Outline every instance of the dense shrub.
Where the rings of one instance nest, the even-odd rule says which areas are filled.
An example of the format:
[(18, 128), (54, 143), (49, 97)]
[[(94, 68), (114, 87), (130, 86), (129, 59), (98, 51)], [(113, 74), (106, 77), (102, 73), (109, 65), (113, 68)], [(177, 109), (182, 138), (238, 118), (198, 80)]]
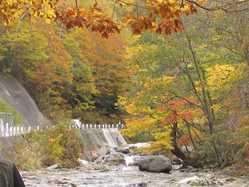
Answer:
[(19, 136), (20, 137), (16, 137), (2, 138), (0, 140), (0, 147), (1, 157), (2, 157), (9, 160), (13, 162), (20, 168), (24, 170), (29, 170), (36, 169), (41, 167), (41, 153), (37, 150), (39, 150), (39, 145), (35, 143), (31, 144), (32, 143), (27, 142), (26, 138)]
[(244, 129), (244, 132), (238, 131), (231, 131), (231, 129), (227, 130), (225, 130), (214, 134), (214, 135), (203, 138), (199, 144), (197, 150), (203, 165), (215, 165), (220, 167), (224, 167), (246, 159), (247, 153), (249, 147), (246, 142), (248, 139), (249, 130)]
[(78, 166), (78, 159), (82, 153), (82, 149), (83, 145), (79, 137), (79, 133), (76, 129), (72, 129), (68, 128), (68, 122), (61, 122), (55, 126), (43, 132), (35, 133), (27, 136), (26, 139), (33, 151), (39, 152), (42, 167), (43, 166), (47, 166), (57, 164), (62, 167), (66, 167), (69, 168)]

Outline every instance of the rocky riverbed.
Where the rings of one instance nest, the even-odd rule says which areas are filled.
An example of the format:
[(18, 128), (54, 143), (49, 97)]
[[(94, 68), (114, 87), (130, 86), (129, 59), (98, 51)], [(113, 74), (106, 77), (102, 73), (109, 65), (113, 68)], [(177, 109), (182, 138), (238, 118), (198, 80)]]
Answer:
[(22, 172), (25, 182), (27, 187), (178, 187), (201, 186), (206, 186), (217, 187), (221, 186), (228, 187), (249, 187), (249, 182), (245, 180), (241, 179), (236, 179), (232, 177), (226, 176), (218, 172), (205, 171), (183, 170), (176, 169), (172, 170), (170, 174), (160, 173), (152, 173), (139, 171), (136, 166), (121, 166), (107, 167), (98, 165), (94, 168), (90, 168), (82, 167), (75, 169), (46, 169), (38, 171), (28, 172)]

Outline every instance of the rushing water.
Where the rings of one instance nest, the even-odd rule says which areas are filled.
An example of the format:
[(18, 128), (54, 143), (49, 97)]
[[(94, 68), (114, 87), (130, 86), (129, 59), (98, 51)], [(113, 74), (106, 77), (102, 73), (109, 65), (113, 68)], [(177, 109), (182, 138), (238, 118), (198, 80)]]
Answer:
[[(160, 173), (152, 173), (139, 171), (138, 166), (133, 166), (137, 159), (142, 157), (138, 155), (124, 155), (125, 165), (114, 166), (106, 161), (103, 163), (93, 162), (89, 162), (82, 160), (80, 160), (82, 167), (75, 169), (56, 169), (50, 168), (37, 171), (27, 172), (22, 172), (27, 187), (179, 187), (204, 186), (218, 187), (222, 186), (227, 187), (249, 187), (249, 181), (241, 179), (237, 179), (224, 175), (219, 172), (213, 172), (209, 170), (199, 170), (189, 169), (181, 170), (179, 166), (173, 165), (173, 169), (170, 174)], [(149, 146), (146, 144), (141, 144), (137, 145), (129, 145), (133, 147)], [(109, 153), (112, 154), (114, 150)]]
[(182, 172), (178, 170), (174, 170), (171, 174), (157, 173), (151, 173), (138, 171), (137, 167), (126, 167), (116, 167), (106, 171), (102, 170), (87, 170), (83, 168), (73, 169), (74, 170), (64, 169), (44, 170), (33, 172), (23, 172), (23, 174), (27, 187), (186, 187), (191, 186), (189, 181), (193, 181), (201, 179), (203, 186), (209, 186), (216, 187), (214, 186), (237, 187), (248, 187), (249, 183), (246, 182), (241, 179), (234, 179), (230, 177), (226, 177), (217, 173), (205, 172)]

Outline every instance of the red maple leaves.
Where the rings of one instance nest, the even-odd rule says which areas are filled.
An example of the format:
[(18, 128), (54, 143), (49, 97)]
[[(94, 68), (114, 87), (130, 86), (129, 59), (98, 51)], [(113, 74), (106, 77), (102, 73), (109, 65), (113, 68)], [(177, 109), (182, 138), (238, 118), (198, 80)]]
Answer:
[[(182, 7), (177, 0), (173, 4), (166, 1), (148, 0), (144, 2), (144, 10), (140, 15), (135, 11), (129, 11), (124, 14), (121, 19), (123, 23), (129, 26), (134, 34), (140, 34), (145, 31), (148, 30), (162, 34), (170, 35), (175, 32), (180, 32), (184, 30), (183, 24), (181, 18), (184, 15), (189, 15), (195, 13), (197, 10), (193, 4), (187, 3)], [(88, 9), (84, 8), (74, 7), (76, 8), (65, 7), (61, 7), (57, 9), (56, 14), (57, 20), (64, 24), (67, 28), (80, 27), (86, 27), (95, 32), (99, 32), (102, 36), (107, 38), (111, 34), (120, 32), (119, 23), (113, 21), (113, 19), (105, 14), (104, 9), (103, 11), (96, 2), (93, 6)], [(118, 2), (121, 0), (117, 0), (116, 3), (119, 4), (123, 2)]]
[(94, 4), (90, 9), (78, 8), (70, 8), (72, 7), (66, 8), (58, 8), (56, 12), (56, 16), (58, 21), (59, 21), (69, 29), (75, 27), (85, 27), (95, 32), (99, 32), (102, 36), (106, 38), (110, 35), (114, 33), (118, 33), (120, 30), (117, 24), (103, 12), (101, 8), (99, 8), (97, 4)]

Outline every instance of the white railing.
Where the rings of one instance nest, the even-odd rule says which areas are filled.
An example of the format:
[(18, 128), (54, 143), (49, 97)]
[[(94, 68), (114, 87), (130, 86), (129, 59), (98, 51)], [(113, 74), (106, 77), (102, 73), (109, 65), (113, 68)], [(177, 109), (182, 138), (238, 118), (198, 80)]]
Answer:
[[(46, 129), (54, 127), (52, 126), (42, 126), (38, 125), (36, 126), (18, 125), (15, 126), (14, 123), (9, 124), (8, 122), (10, 122), (8, 120), (4, 121), (3, 119), (0, 119), (0, 137), (7, 137), (18, 136), (28, 134), (32, 132), (36, 132), (45, 130)], [(85, 130), (90, 129), (119, 129), (124, 128), (124, 125), (120, 122), (116, 124), (96, 124), (86, 123), (82, 123), (78, 120), (72, 120), (72, 122), (69, 126), (68, 128), (72, 128)]]
[(81, 123), (81, 121), (77, 119), (73, 119), (75, 120), (72, 120), (72, 124), (71, 126), (72, 128), (85, 129), (120, 129), (124, 128), (124, 124), (123, 124), (120, 122), (119, 122), (116, 124), (105, 124), (107, 123), (99, 124), (83, 123)]
[(40, 128), (40, 126), (11, 126), (7, 123), (8, 124), (0, 125), (0, 137), (7, 137), (18, 136), (26, 134), (33, 132), (35, 132), (40, 131), (44, 129), (44, 127), (42, 128)]

